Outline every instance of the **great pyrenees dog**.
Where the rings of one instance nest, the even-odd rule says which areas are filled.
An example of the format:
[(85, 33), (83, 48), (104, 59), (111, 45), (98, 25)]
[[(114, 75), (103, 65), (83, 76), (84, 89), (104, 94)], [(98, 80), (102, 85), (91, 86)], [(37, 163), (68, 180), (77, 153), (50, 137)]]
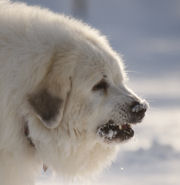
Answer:
[(41, 172), (43, 164), (54, 170), (59, 174), (70, 177), (84, 177), (96, 174), (111, 163), (117, 153), (120, 143), (124, 142), (133, 137), (134, 132), (130, 125), (141, 122), (145, 114), (147, 107), (146, 101), (141, 99), (125, 85), (126, 77), (121, 57), (112, 49), (105, 37), (101, 35), (98, 31), (79, 21), (65, 16), (53, 13), (46, 9), (28, 6), (22, 3), (14, 3), (4, 0), (0, 0), (0, 185), (32, 185), (37, 174)]

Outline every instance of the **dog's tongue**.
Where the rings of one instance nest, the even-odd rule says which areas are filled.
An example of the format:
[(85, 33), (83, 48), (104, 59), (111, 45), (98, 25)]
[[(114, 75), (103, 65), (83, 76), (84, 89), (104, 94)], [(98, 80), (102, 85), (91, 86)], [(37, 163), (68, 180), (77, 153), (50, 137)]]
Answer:
[(120, 127), (122, 127), (122, 129), (130, 129), (131, 128), (129, 124), (124, 124)]

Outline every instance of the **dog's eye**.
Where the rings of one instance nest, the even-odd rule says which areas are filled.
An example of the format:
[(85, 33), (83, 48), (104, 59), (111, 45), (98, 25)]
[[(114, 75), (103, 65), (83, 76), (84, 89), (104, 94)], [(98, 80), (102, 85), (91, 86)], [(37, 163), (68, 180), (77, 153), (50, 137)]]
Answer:
[(91, 89), (94, 91), (102, 90), (106, 91), (107, 90), (109, 86), (107, 82), (103, 79), (104, 80), (102, 80), (98, 83)]

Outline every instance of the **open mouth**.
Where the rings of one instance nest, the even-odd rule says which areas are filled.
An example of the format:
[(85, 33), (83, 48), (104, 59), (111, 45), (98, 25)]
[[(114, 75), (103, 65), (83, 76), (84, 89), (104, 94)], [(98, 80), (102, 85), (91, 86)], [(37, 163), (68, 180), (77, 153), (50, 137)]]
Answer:
[(132, 128), (131, 129), (131, 125), (126, 123), (124, 124), (118, 125), (113, 122), (115, 121), (109, 120), (111, 121), (107, 121), (109, 122), (97, 128), (97, 135), (98, 135), (103, 138), (104, 138), (105, 141), (109, 143), (114, 142), (120, 142), (125, 141), (133, 137), (134, 136), (134, 132)]

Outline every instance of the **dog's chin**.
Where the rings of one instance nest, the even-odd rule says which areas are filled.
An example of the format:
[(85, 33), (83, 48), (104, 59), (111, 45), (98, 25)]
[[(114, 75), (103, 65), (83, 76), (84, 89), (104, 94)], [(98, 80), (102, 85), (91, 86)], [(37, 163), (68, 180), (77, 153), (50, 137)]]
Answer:
[(107, 123), (102, 125), (97, 128), (97, 135), (103, 139), (105, 143), (118, 143), (122, 142), (127, 141), (133, 137), (134, 135), (134, 130), (132, 128), (130, 123), (118, 124), (116, 124), (110, 121), (110, 122)]

